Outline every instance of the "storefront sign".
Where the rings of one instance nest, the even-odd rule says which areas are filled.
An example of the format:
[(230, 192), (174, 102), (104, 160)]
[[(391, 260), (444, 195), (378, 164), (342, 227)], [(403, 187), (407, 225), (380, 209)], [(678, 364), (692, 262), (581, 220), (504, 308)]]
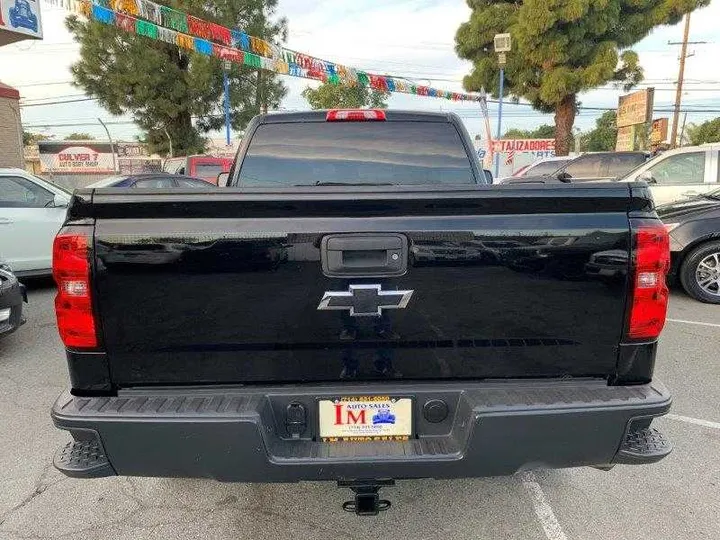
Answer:
[(618, 128), (615, 151), (631, 151), (635, 150), (636, 138), (636, 126), (628, 126), (624, 127)]
[(484, 159), (483, 164), (485, 168), (492, 169), (494, 154), (500, 154), (499, 161), (498, 178), (509, 176), (514, 172), (538, 160), (555, 156), (555, 139), (501, 139), (492, 141), (490, 147), (484, 142), (476, 140), (479, 153), (484, 152)]
[(653, 87), (619, 97), (617, 116), (617, 128), (648, 123), (652, 117), (654, 91)]
[(549, 157), (554, 156), (555, 150), (555, 139), (502, 139), (493, 141), (493, 151), (503, 153), (510, 152), (531, 153), (535, 154), (540, 153), (545, 157)]
[(650, 138), (651, 145), (657, 145), (665, 141), (668, 137), (669, 119), (667, 118), (662, 118), (653, 120)]
[(116, 145), (116, 152), (119, 157), (126, 157), (130, 158), (137, 157), (145, 157), (149, 155), (146, 144), (140, 143), (136, 143), (118, 142)]
[(139, 158), (120, 158), (118, 161), (118, 165), (120, 174), (137, 174), (158, 172), (162, 172), (162, 162), (160, 158), (137, 157)]
[(42, 171), (48, 173), (105, 173), (112, 174), (114, 170), (113, 154), (109, 143), (103, 143), (70, 141), (66, 142), (40, 141), (38, 143)]
[(0, 0), (0, 46), (29, 38), (42, 39), (42, 31), (40, 9), (40, 0)]

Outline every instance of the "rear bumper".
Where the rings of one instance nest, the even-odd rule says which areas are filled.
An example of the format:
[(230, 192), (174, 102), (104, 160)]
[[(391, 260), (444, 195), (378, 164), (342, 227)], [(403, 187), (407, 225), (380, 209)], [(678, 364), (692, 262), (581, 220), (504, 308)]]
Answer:
[[(125, 391), (116, 397), (74, 397), (65, 391), (54, 404), (51, 417), (58, 428), (71, 431), (75, 441), (56, 455), (55, 466), (70, 476), (85, 477), (117, 475), (180, 477), (212, 477), (223, 481), (286, 482), (305, 480), (342, 480), (364, 478), (450, 478), (507, 475), (525, 469), (654, 462), (667, 455), (671, 449), (649, 425), (652, 418), (667, 413), (672, 400), (666, 388), (659, 383), (637, 386), (608, 386), (602, 381), (564, 382), (527, 382), (503, 383), (454, 383), (341, 386), (203, 389), (153, 389)], [(416, 437), (406, 442), (326, 443), (317, 441), (316, 399), (320, 398), (371, 394), (412, 396)], [(308, 415), (300, 437), (290, 437), (284, 414), (289, 403), (302, 403)], [(445, 400), (450, 412), (445, 420), (431, 424), (423, 416), (423, 406), (428, 400)]]
[(27, 298), (24, 286), (15, 279), (8, 281), (4, 281), (0, 280), (0, 307), (0, 336), (6, 335), (13, 332), (25, 322), (22, 312), (23, 306), (23, 301), (27, 301)]

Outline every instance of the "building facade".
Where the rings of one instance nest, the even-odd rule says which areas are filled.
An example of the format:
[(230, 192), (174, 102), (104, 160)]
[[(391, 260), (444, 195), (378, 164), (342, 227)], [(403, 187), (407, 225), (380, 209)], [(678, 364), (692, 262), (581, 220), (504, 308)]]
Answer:
[(24, 168), (22, 131), (19, 102), (20, 96), (18, 90), (4, 84), (0, 83), (0, 167), (11, 167)]

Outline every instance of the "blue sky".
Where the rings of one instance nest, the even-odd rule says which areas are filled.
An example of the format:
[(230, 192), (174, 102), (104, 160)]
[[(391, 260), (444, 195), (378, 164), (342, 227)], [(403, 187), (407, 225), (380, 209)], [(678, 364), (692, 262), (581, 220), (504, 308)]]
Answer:
[[(462, 90), (460, 80), (470, 69), (470, 64), (457, 58), (453, 50), (454, 36), (458, 25), (468, 19), (469, 7), (461, 0), (313, 0), (280, 0), (278, 14), (287, 17), (290, 31), (287, 44), (290, 48), (371, 71), (401, 75), (448, 90)], [(43, 3), (43, 20), (44, 40), (40, 42), (27, 41), (0, 48), (0, 81), (19, 87), (23, 100), (23, 122), (33, 130), (62, 136), (74, 131), (87, 131), (102, 139), (105, 133), (97, 122), (98, 117), (110, 122), (109, 127), (115, 139), (131, 140), (139, 131), (123, 117), (114, 117), (91, 101), (42, 106), (36, 104), (55, 99), (73, 99), (83, 92), (70, 84), (69, 66), (77, 59), (78, 49), (63, 26), (64, 10)], [(720, 109), (720, 44), (716, 28), (720, 17), (720, 2), (716, 2), (692, 15), (691, 40), (710, 42), (690, 48), (694, 54), (688, 61), (686, 70), (687, 92), (683, 97), (683, 105)], [(674, 98), (673, 82), (677, 77), (679, 47), (668, 45), (667, 41), (679, 41), (682, 36), (682, 25), (660, 27), (634, 48), (639, 52), (648, 84), (656, 87), (656, 109), (669, 108)], [(472, 135), (483, 130), (477, 104), (456, 104), (439, 99), (394, 94), (389, 103), (394, 108), (458, 111)], [(531, 128), (543, 123), (552, 123), (552, 117), (538, 114), (528, 107), (509, 104), (504, 109), (503, 127)], [(580, 97), (584, 106), (615, 107), (621, 91), (608, 87), (590, 92)], [(282, 105), (288, 109), (303, 109), (308, 107), (300, 93), (310, 82), (289, 77), (282, 77), (290, 90)], [(581, 111), (575, 125), (582, 130), (591, 129), (600, 111)], [(720, 112), (688, 114), (688, 123), (720, 116)], [(60, 127), (53, 124), (86, 122), (92, 125)], [(496, 108), (491, 105), (490, 112), (494, 131)], [(655, 117), (672, 115), (656, 113)]]

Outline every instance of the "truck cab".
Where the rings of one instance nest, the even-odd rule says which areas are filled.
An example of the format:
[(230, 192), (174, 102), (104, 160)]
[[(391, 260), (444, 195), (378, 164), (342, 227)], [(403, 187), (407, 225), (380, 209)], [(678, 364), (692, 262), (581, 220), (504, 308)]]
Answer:
[(163, 165), (163, 171), (173, 174), (184, 175), (202, 179), (216, 185), (218, 184), (218, 175), (229, 171), (232, 164), (232, 159), (205, 155), (195, 155), (186, 157), (168, 158)]

